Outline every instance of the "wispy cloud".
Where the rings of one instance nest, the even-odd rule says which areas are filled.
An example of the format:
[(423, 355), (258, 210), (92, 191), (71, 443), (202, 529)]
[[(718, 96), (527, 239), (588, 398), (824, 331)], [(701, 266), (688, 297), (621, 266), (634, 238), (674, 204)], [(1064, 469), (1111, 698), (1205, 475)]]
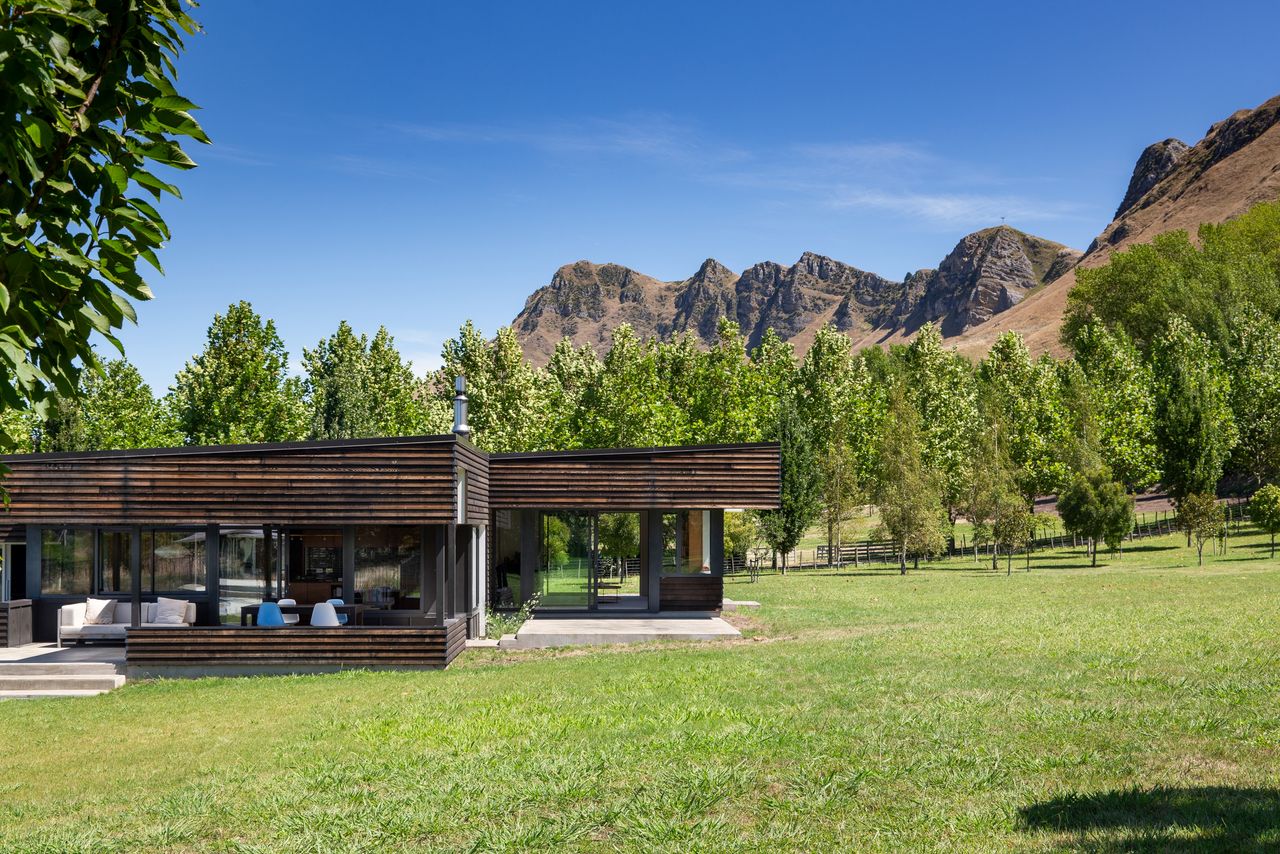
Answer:
[(616, 118), (592, 118), (566, 122), (532, 125), (442, 124), (396, 124), (391, 128), (405, 135), (429, 142), (475, 145), (512, 145), (530, 148), (554, 155), (593, 154), (674, 162), (744, 159), (748, 154), (734, 146), (713, 145), (691, 127), (662, 114), (635, 114)]
[(256, 152), (236, 146), (222, 144), (215, 142), (210, 145), (189, 150), (197, 160), (204, 159), (210, 159), (232, 163), (245, 166), (268, 166), (273, 163), (270, 159)]
[(395, 124), (394, 131), (428, 143), (476, 146), (517, 146), (560, 157), (602, 156), (657, 163), (683, 171), (691, 181), (751, 191), (771, 201), (821, 206), (833, 211), (873, 211), (951, 228), (999, 221), (1001, 217), (1024, 222), (1090, 218), (1089, 213), (1054, 201), (1043, 201), (1034, 193), (1019, 193), (1025, 182), (1015, 183), (998, 171), (950, 158), (917, 141), (898, 139), (836, 139), (800, 141), (774, 146), (747, 147), (711, 135), (696, 126), (659, 114), (586, 119), (549, 124)]

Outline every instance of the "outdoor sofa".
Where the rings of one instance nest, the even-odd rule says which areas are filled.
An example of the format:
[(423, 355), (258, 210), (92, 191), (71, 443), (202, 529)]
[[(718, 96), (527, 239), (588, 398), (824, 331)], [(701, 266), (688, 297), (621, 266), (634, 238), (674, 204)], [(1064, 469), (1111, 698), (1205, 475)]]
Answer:
[[(89, 624), (85, 621), (88, 601), (63, 606), (58, 609), (58, 647), (66, 639), (79, 642), (92, 640), (103, 641), (124, 641), (126, 630), (132, 625), (132, 603), (128, 601), (116, 601), (111, 623)], [(187, 628), (196, 622), (196, 603), (179, 600), (167, 600), (182, 604), (179, 622), (156, 622), (160, 606), (157, 602), (142, 602), (141, 625), (145, 627), (172, 628)]]

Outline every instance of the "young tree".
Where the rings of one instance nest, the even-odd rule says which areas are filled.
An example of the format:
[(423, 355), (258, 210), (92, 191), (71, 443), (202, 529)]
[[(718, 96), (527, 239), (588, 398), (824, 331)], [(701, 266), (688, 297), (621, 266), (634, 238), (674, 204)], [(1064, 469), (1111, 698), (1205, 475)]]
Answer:
[(900, 574), (906, 574), (906, 555), (929, 556), (942, 552), (949, 523), (942, 501), (942, 490), (938, 477), (925, 466), (919, 415), (900, 387), (893, 390), (879, 449), (879, 469), (874, 499), (880, 511), (882, 528), (898, 549)]
[(1013, 467), (1008, 457), (1004, 428), (997, 407), (988, 399), (984, 399), (984, 420), (988, 422), (976, 438), (964, 511), (973, 526), (975, 557), (979, 546), (985, 543), (992, 543), (992, 571), (997, 569), (1000, 546), (1005, 546), (1011, 562), (1012, 549), (1026, 540), (1031, 521), (1024, 499), (1018, 488)]
[(1067, 531), (1088, 540), (1093, 566), (1097, 566), (1097, 544), (1102, 541), (1113, 551), (1119, 548), (1125, 535), (1133, 529), (1133, 499), (1104, 466), (1089, 472), (1077, 473), (1058, 496), (1058, 512)]
[(1232, 330), (1232, 348), (1226, 367), (1230, 382), (1230, 406), (1241, 437), (1232, 457), (1233, 471), (1249, 474), (1256, 484), (1280, 476), (1280, 323), (1251, 307), (1235, 320)]
[(125, 359), (99, 361), (102, 370), (83, 373), (77, 395), (70, 397), (57, 396), (38, 432), (39, 450), (44, 452), (129, 449), (165, 447), (178, 444), (181, 440), (171, 414), (161, 401), (157, 400), (135, 367)]
[(1270, 535), (1271, 545), (1271, 558), (1275, 558), (1275, 536), (1280, 533), (1280, 488), (1273, 484), (1266, 484), (1257, 491), (1250, 500), (1249, 509), (1252, 521), (1262, 530)]
[(740, 557), (745, 562), (750, 552), (757, 546), (761, 538), (758, 521), (754, 513), (746, 512), (729, 512), (724, 514), (724, 548), (726, 559)]
[(844, 521), (858, 505), (861, 494), (860, 484), (856, 470), (856, 461), (850, 447), (842, 434), (838, 432), (820, 453), (819, 462), (821, 489), (822, 518), (827, 530), (828, 562), (836, 566), (840, 563), (841, 531)]
[(1223, 510), (1211, 493), (1194, 493), (1183, 498), (1178, 507), (1178, 518), (1181, 525), (1195, 541), (1199, 565), (1203, 567), (1203, 551), (1205, 543), (1218, 537), (1224, 524)]
[[(1164, 484), (1181, 510), (1181, 502), (1192, 494), (1214, 494), (1223, 472), (1224, 464), (1237, 440), (1237, 431), (1229, 403), (1229, 383), (1218, 358), (1205, 338), (1199, 334), (1181, 316), (1169, 320), (1167, 331), (1157, 344), (1155, 352), (1156, 375), (1160, 378), (1156, 398), (1156, 440), (1161, 453)], [(1192, 534), (1188, 529), (1188, 546)]]
[(780, 507), (775, 510), (758, 511), (758, 516), (762, 537), (776, 553), (781, 554), (782, 568), (785, 574), (787, 554), (796, 547), (805, 530), (818, 516), (821, 508), (820, 473), (808, 424), (798, 411), (792, 400), (783, 398), (775, 421), (766, 437), (780, 444), (781, 479)]
[[(43, 408), (50, 393), (74, 396), (82, 368), (99, 369), (91, 341), (95, 331), (121, 350), (114, 331), (136, 318), (132, 302), (153, 296), (138, 266), (140, 258), (159, 270), (157, 253), (170, 231), (151, 201), (179, 190), (150, 172), (153, 163), (184, 170), (195, 165), (179, 146), (181, 138), (209, 141), (190, 113), (195, 107), (174, 90), (174, 62), (183, 50), (183, 36), (199, 29), (180, 0), (151, 0), (145, 3), (105, 3), (88, 0), (30, 0), (21, 4), (7, 3), (0, 22), (5, 83), (0, 89), (6, 132), (0, 135), (0, 389), (0, 405), (5, 409)], [(18, 420), (0, 418), (0, 447), (11, 448), (23, 439)]]
[(170, 405), (187, 444), (200, 445), (288, 441), (302, 438), (306, 431), (306, 414), (301, 381), (288, 375), (288, 354), (272, 320), (261, 318), (246, 301), (231, 305), (225, 315), (216, 315), (208, 331), (206, 348), (185, 365), (176, 377), (170, 393)]

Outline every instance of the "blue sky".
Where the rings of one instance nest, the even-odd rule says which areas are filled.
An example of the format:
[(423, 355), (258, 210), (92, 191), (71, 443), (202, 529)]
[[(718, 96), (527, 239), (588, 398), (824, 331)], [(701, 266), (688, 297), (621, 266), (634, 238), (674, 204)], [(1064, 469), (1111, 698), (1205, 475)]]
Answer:
[(345, 319), (370, 334), (384, 323), (420, 370), (437, 365), (440, 346), (469, 317), (489, 333), (510, 320), (559, 265), (583, 258), (621, 263), (666, 280), (685, 278), (710, 256), (737, 270), (764, 259), (790, 263), (809, 249), (893, 278), (938, 262), (963, 234), (1001, 221), (1082, 248), (1108, 223), (1142, 147), (1170, 135), (1194, 144), (1212, 122), (1280, 93), (1274, 46), (1280, 11), (1275, 2), (826, 4), (782, 3), (485, 3), (207, 0), (196, 12), (206, 32), (192, 39), (180, 65), (180, 90), (203, 107), (200, 117), (215, 145), (191, 150), (201, 167), (178, 178), (186, 199), (164, 209), (175, 235), (161, 257), (167, 272), (123, 338), (127, 352), (159, 393), (200, 346), (213, 313), (242, 298), (275, 319), (294, 359)]

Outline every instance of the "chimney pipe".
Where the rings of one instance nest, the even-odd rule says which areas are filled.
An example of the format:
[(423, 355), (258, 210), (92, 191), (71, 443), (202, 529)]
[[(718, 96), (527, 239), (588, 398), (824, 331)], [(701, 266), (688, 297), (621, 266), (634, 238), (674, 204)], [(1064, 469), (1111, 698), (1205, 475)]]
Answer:
[(471, 429), (467, 422), (467, 409), (468, 399), (465, 393), (466, 381), (464, 376), (456, 376), (455, 380), (454, 419), (452, 432), (460, 437), (465, 439), (470, 437)]

